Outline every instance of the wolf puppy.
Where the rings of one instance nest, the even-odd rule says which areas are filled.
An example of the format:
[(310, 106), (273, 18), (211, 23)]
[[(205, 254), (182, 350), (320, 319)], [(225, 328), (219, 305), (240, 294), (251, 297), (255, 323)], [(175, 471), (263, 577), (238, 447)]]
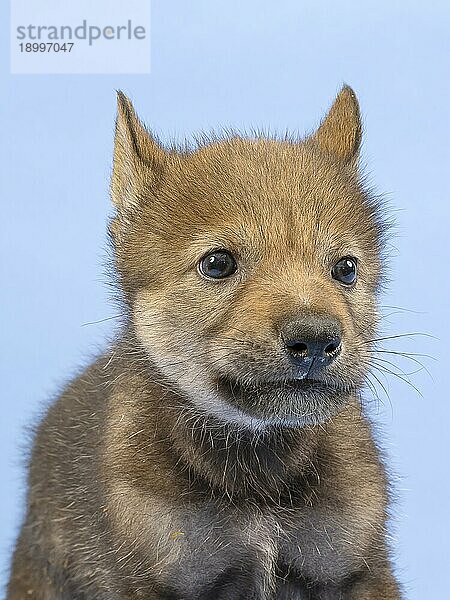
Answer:
[(386, 551), (386, 480), (368, 424), (361, 410), (359, 395), (369, 368), (377, 320), (376, 295), (382, 271), (383, 217), (361, 184), (356, 165), (362, 130), (357, 101), (351, 89), (344, 86), (317, 132), (303, 141), (235, 137), (211, 142), (192, 151), (164, 150), (140, 123), (128, 99), (119, 92), (112, 190), (116, 212), (111, 224), (117, 274), (126, 308), (126, 323), (116, 344), (67, 387), (39, 426), (30, 465), (28, 511), (15, 551), (8, 600), (195, 600), (247, 600), (298, 599), (391, 600), (401, 598)]

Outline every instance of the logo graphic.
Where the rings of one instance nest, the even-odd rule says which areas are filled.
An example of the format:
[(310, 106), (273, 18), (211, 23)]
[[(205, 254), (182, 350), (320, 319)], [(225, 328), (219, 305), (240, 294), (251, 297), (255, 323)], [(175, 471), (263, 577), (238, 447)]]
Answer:
[(79, 0), (75, 2), (67, 0), (37, 0), (33, 2), (26, 0), (11, 0), (11, 73), (45, 74), (49, 73), (69, 74), (150, 73), (150, 0), (94, 0)]

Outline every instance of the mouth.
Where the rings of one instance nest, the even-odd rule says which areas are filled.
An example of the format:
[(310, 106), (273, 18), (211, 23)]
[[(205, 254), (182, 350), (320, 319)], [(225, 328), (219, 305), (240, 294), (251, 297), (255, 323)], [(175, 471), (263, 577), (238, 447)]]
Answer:
[(242, 395), (276, 392), (289, 394), (294, 393), (301, 394), (305, 394), (317, 391), (321, 391), (331, 388), (324, 381), (308, 377), (302, 378), (260, 381), (261, 382), (244, 382), (225, 376), (218, 378), (218, 388), (219, 390), (230, 394), (237, 398)]
[(303, 378), (244, 382), (225, 376), (220, 376), (217, 381), (217, 391), (228, 404), (238, 409), (253, 418), (275, 420), (282, 422), (295, 422), (302, 425), (322, 422), (335, 413), (344, 402), (347, 390), (342, 387), (325, 381), (307, 377)]

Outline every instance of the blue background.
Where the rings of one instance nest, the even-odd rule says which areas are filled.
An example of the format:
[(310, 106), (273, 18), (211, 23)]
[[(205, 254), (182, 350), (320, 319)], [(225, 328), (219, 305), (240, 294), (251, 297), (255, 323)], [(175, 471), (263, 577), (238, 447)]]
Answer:
[[(344, 1), (220, 2), (159, 0), (152, 7), (152, 74), (137, 76), (9, 76), (7, 30), (1, 37), (1, 234), (0, 261), (2, 340), (1, 344), (0, 519), (0, 567), (5, 581), (11, 547), (22, 511), (24, 426), (37, 417), (46, 401), (101, 345), (114, 328), (114, 320), (85, 325), (115, 315), (104, 273), (106, 219), (110, 213), (108, 182), (111, 165), (116, 87), (130, 94), (141, 117), (166, 140), (221, 126), (263, 126), (281, 132), (286, 130), (312, 131), (344, 81), (352, 85), (359, 95), (365, 122), (364, 156), (371, 182), (390, 199), (398, 223), (396, 239), (391, 247), (392, 281), (383, 303), (385, 329), (392, 334), (427, 332), (438, 339), (421, 336), (395, 338), (385, 346), (390, 349), (430, 354), (437, 360), (424, 359), (433, 377), (423, 371), (409, 377), (424, 396), (396, 377), (388, 377), (390, 401), (381, 391), (381, 401), (370, 401), (396, 480), (395, 526), (392, 532), (398, 574), (412, 600), (447, 597), (449, 477), (449, 443), (448, 292), (448, 263), (450, 131), (449, 2)], [(398, 359), (397, 364), (405, 371), (415, 370), (415, 362)], [(1, 14), (1, 23), (8, 23), (8, 14)], [(396, 312), (391, 306), (409, 309)]]

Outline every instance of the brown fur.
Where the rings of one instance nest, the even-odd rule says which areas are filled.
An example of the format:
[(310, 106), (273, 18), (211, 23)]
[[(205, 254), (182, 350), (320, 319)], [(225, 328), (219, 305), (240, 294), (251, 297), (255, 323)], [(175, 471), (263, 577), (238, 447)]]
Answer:
[[(369, 367), (377, 320), (376, 296), (382, 274), (384, 222), (378, 206), (363, 189), (357, 167), (361, 128), (358, 105), (352, 89), (344, 87), (316, 134), (302, 141), (235, 137), (214, 140), (192, 151), (165, 150), (140, 124), (128, 99), (120, 93), (111, 194), (117, 211), (111, 225), (117, 273), (127, 315), (122, 334), (110, 350), (70, 384), (50, 410), (37, 431), (30, 467), (27, 516), (15, 550), (8, 600), (236, 599), (397, 600), (401, 594), (391, 571), (386, 544), (387, 482), (359, 396)], [(310, 316), (333, 318), (342, 331), (342, 350), (317, 384), (291, 383), (297, 378), (279, 337), (284, 327)], [(238, 271), (227, 280), (205, 280), (196, 267), (207, 251), (226, 247), (237, 257)], [(330, 276), (331, 267), (343, 256), (358, 257), (358, 282), (349, 290)]]

